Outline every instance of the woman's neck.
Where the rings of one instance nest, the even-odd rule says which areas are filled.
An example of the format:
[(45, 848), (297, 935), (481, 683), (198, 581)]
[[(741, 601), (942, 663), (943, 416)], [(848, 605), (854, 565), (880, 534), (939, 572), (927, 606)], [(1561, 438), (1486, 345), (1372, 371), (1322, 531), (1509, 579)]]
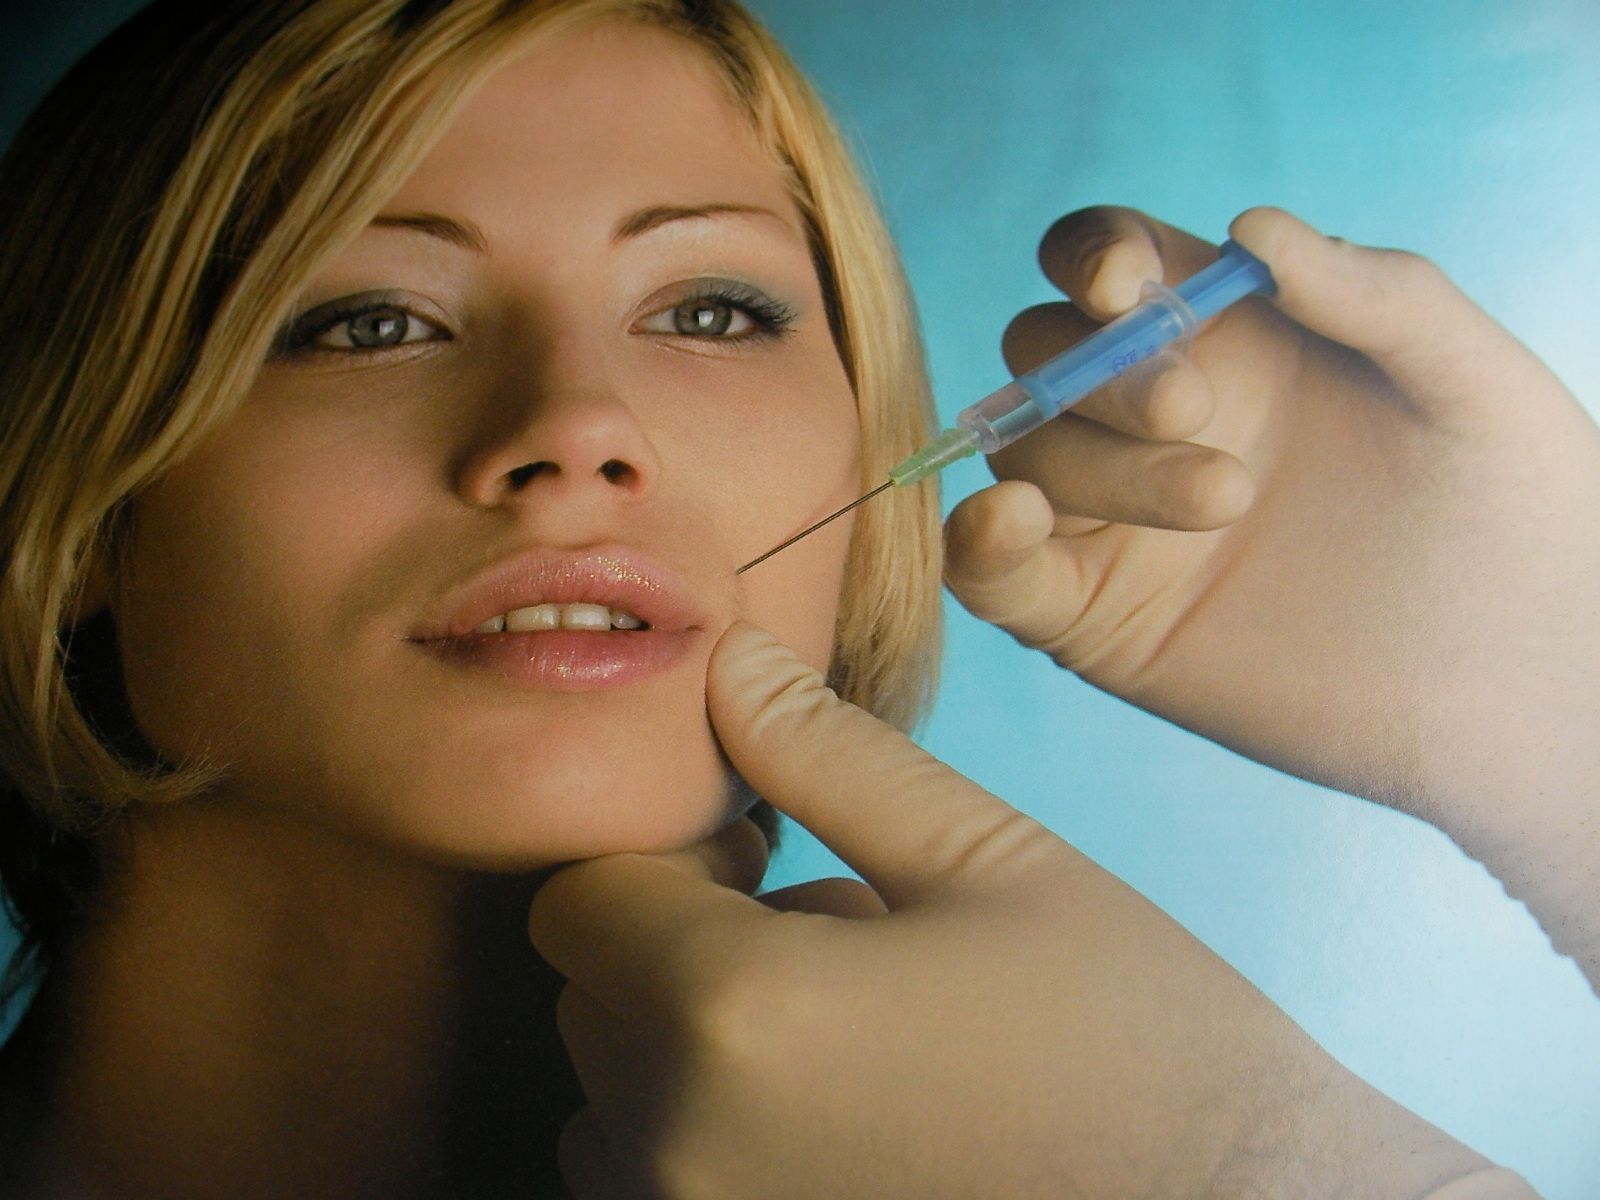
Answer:
[(555, 1135), (582, 1099), (553, 1026), (554, 999), (561, 981), (526, 941), (526, 910), (540, 876), (491, 876), (449, 871), (344, 838), (290, 814), (212, 801), (141, 812), (130, 828), (131, 852), (99, 919), (73, 943), (34, 1003), (12, 1060), (29, 1072), (43, 1138), (58, 1166), (98, 1164), (87, 1184), (121, 1196), (439, 1195), (552, 1194)]

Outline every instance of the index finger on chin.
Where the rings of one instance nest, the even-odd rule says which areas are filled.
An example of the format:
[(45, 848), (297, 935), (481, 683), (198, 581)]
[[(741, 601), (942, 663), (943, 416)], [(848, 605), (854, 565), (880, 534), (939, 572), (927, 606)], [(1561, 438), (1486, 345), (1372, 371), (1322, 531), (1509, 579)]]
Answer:
[(767, 840), (755, 823), (747, 818), (741, 817), (727, 824), (706, 838), (679, 849), (646, 855), (698, 877), (748, 895), (753, 893), (765, 876), (770, 854)]

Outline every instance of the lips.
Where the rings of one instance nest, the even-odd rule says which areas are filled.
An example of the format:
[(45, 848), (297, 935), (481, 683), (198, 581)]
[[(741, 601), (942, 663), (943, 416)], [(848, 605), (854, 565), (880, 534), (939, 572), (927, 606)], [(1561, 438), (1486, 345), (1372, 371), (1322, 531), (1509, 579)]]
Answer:
[(560, 605), (588, 603), (627, 611), (661, 632), (678, 632), (708, 626), (710, 617), (698, 611), (685, 588), (667, 570), (632, 551), (617, 549), (581, 553), (536, 551), (509, 558), (474, 578), (447, 606), (445, 614), (411, 634), (411, 640), (423, 642), (467, 636), (490, 618), (543, 603)]
[[(582, 552), (528, 551), (500, 562), (474, 578), (444, 604), (441, 615), (424, 623), (407, 638), (439, 660), (462, 669), (485, 670), (509, 683), (541, 690), (580, 691), (629, 685), (665, 669), (682, 657), (696, 638), (710, 628), (711, 620), (671, 572), (630, 549), (604, 548)], [(625, 611), (645, 622), (647, 629), (605, 632), (567, 629), (536, 632), (479, 632), (490, 618), (541, 604), (592, 604)]]

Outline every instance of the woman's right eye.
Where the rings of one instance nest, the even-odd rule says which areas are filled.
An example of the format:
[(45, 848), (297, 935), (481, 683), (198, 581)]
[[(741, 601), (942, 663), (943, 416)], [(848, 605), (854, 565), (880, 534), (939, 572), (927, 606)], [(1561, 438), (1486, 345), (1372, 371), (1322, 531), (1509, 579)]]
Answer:
[(430, 334), (436, 336), (439, 331), (424, 320), (397, 308), (383, 308), (363, 313), (340, 322), (324, 332), (313, 343), (323, 348), (380, 348), (431, 339)]
[(321, 306), (297, 318), (278, 335), (273, 348), (274, 358), (314, 352), (353, 353), (373, 352), (421, 342), (452, 340), (449, 332), (436, 322), (422, 317), (401, 303), (367, 297), (356, 297)]

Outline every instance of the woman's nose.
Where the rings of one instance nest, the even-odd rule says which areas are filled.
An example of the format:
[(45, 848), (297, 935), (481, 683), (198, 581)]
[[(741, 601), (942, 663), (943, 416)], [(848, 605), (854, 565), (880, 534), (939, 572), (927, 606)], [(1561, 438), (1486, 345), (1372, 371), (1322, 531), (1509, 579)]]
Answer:
[(552, 500), (559, 496), (602, 496), (619, 499), (641, 496), (653, 487), (660, 470), (656, 452), (632, 409), (617, 394), (601, 388), (572, 388), (542, 394), (521, 405), (496, 406), (462, 457), (456, 471), (456, 491), (475, 506), (492, 507), (533, 495)]

